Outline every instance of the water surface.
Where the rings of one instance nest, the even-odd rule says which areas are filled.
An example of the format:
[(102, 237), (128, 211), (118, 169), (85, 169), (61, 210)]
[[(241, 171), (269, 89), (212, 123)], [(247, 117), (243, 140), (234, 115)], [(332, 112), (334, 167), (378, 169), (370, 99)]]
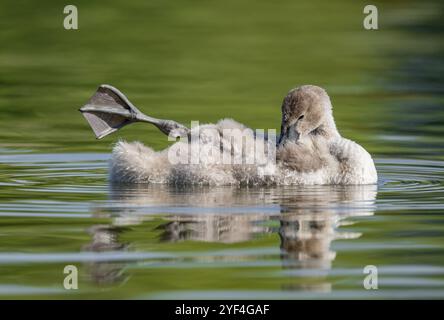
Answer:
[[(362, 1), (336, 1), (334, 5), (319, 1), (283, 1), (279, 5), (266, 1), (193, 1), (186, 3), (175, 1), (116, 1), (112, 8), (79, 0), (80, 30), (71, 33), (62, 28), (62, 8), (52, 0), (23, 5), (18, 1), (3, 1), (0, 10), (0, 41), (9, 45), (0, 47), (0, 298), (131, 298), (142, 299), (187, 298), (332, 299), (345, 298), (444, 298), (444, 81), (442, 4), (434, 1), (377, 2), (380, 13), (380, 31), (370, 32), (362, 30)], [(375, 158), (380, 181), (374, 186), (303, 186), (258, 188), (111, 185), (107, 180), (107, 163), (112, 145), (120, 138), (141, 141), (159, 150), (169, 143), (156, 129), (142, 124), (130, 126), (102, 141), (97, 141), (78, 110), (100, 83), (109, 83), (121, 89), (143, 111), (156, 117), (171, 118), (187, 124), (192, 120), (215, 121), (227, 115), (254, 128), (279, 128), (281, 99), (290, 88), (307, 82), (324, 86), (332, 97), (335, 118), (341, 134), (362, 144)], [(79, 290), (63, 289), (63, 269), (68, 263), (79, 267)], [(368, 265), (378, 266), (379, 290), (365, 290), (363, 268)]]

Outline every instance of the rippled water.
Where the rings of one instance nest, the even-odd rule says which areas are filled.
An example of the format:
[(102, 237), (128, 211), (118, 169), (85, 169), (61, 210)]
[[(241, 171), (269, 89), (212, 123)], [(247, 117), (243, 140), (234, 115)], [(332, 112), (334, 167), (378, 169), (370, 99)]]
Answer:
[[(206, 187), (181, 188), (155, 185), (147, 186), (109, 185), (106, 180), (108, 154), (95, 153), (71, 154), (18, 154), (10, 151), (0, 156), (2, 171), (2, 186), (12, 200), (0, 203), (2, 222), (0, 229), (1, 242), (0, 267), (2, 271), (0, 293), (4, 297), (74, 297), (181, 298), (406, 298), (435, 298), (444, 296), (444, 273), (442, 237), (443, 220), (444, 161), (377, 159), (380, 182), (378, 186), (327, 186), (258, 188)], [(62, 289), (63, 267), (68, 264), (76, 265), (80, 270), (79, 283), (81, 290), (73, 292)], [(363, 290), (363, 268), (367, 265), (377, 265), (379, 273), (379, 291)]]
[[(439, 1), (378, 1), (380, 30), (366, 32), (362, 27), (364, 1), (340, 0), (330, 3), (321, 0), (299, 1), (186, 1), (114, 1), (112, 6), (79, 0), (79, 31), (67, 31), (62, 28), (62, 7), (54, 0), (23, 4), (19, 1), (3, 0), (0, 5), (0, 51), (0, 298), (266, 298), (444, 298), (444, 89), (443, 4)], [(77, 110), (101, 83), (110, 83), (123, 91), (142, 111), (150, 115), (189, 124), (193, 120), (213, 122), (230, 116), (252, 128), (279, 129), (281, 100), (293, 86), (310, 83), (325, 86), (332, 99), (335, 120), (342, 135), (363, 145), (375, 157), (379, 178), (378, 186), (329, 186), (257, 188), (207, 187), (179, 188), (163, 186), (109, 185), (107, 164), (113, 143), (120, 139), (139, 140), (159, 151), (169, 143), (155, 128), (138, 123), (98, 142)], [(64, 290), (64, 266), (75, 265), (79, 271), (79, 290)], [(379, 290), (365, 290), (363, 268), (373, 264), (378, 270)]]

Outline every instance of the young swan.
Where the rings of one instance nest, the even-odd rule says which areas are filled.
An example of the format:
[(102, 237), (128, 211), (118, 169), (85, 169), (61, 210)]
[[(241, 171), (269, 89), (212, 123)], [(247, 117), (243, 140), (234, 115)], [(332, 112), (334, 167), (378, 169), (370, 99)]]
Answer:
[(284, 99), (282, 106), (282, 115), (281, 134), (278, 141), (277, 158), (284, 170), (290, 170), (302, 173), (313, 173), (319, 175), (319, 179), (322, 184), (373, 184), (377, 182), (377, 173), (372, 158), (366, 150), (356, 143), (340, 136), (335, 124), (332, 113), (332, 106), (328, 95), (325, 90), (317, 86), (305, 85), (290, 91)]
[[(226, 164), (215, 164), (210, 157), (204, 157), (199, 164), (174, 164), (169, 161), (169, 151), (188, 142), (177, 142), (165, 150), (157, 152), (138, 142), (131, 143), (119, 142), (114, 148), (111, 160), (110, 179), (115, 182), (136, 183), (200, 184), (211, 185), (283, 185), (298, 184), (302, 185), (315, 184), (373, 184), (377, 182), (377, 175), (372, 158), (361, 146), (340, 136), (336, 128), (332, 114), (332, 106), (328, 95), (321, 87), (306, 85), (290, 91), (283, 101), (281, 134), (278, 140), (276, 152), (276, 162), (272, 161), (264, 165)], [(205, 133), (205, 129), (214, 129), (221, 134), (226, 128), (244, 130), (245, 126), (230, 119), (224, 119), (215, 124), (207, 124), (191, 129), (191, 133), (197, 129), (198, 143), (212, 149), (211, 154), (222, 160), (224, 154), (243, 147), (230, 139), (221, 139), (223, 148), (219, 144), (213, 145)], [(245, 136), (245, 140), (263, 139), (254, 135), (252, 131)], [(242, 155), (251, 154), (254, 150), (249, 150)]]

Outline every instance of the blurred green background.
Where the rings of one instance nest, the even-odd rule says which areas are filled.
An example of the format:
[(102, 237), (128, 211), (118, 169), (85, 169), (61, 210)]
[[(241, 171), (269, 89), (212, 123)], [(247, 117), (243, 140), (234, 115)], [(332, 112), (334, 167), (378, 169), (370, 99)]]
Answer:
[(325, 87), (331, 96), (338, 125), (343, 135), (358, 140), (373, 153), (383, 155), (394, 151), (408, 155), (417, 152), (400, 136), (415, 137), (425, 156), (437, 156), (442, 147), (443, 94), (443, 5), (438, 1), (375, 1), (379, 11), (379, 31), (365, 31), (362, 25), (366, 1), (278, 1), (206, 1), (202, 0), (182, 1), (116, 1), (110, 4), (99, 1), (75, 1), (79, 15), (79, 30), (63, 29), (64, 1), (5, 1), (0, 3), (0, 146), (53, 152), (106, 151), (120, 136), (129, 140), (138, 139), (156, 148), (166, 147), (167, 141), (156, 129), (144, 124), (133, 125), (100, 142), (95, 141), (92, 132), (77, 109), (87, 101), (99, 84), (107, 83), (117, 87), (147, 114), (158, 117), (171, 118), (189, 125), (190, 121), (214, 122), (223, 117), (231, 117), (254, 128), (279, 128), (281, 100), (290, 88), (304, 84), (315, 84)]

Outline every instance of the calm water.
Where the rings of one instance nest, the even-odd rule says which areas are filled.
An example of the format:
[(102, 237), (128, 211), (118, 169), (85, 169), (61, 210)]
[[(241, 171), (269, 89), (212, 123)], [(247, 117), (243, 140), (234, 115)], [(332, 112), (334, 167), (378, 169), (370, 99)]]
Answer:
[[(3, 1), (0, 7), (0, 41), (9, 45), (0, 47), (0, 298), (260, 298), (265, 299), (326, 298), (444, 298), (444, 109), (443, 6), (435, 1), (394, 3), (376, 2), (380, 11), (380, 30), (372, 32), (362, 30), (362, 1), (339, 1), (333, 5), (317, 1), (285, 1), (278, 6), (267, 1), (237, 1), (211, 2), (195, 0), (189, 3), (160, 1), (134, 2), (117, 1), (114, 8), (79, 0), (79, 31), (67, 31), (62, 28), (62, 7), (51, 0), (23, 5), (18, 1)], [(156, 117), (173, 118), (188, 125), (190, 120), (215, 121), (228, 115), (254, 128), (278, 128), (281, 98), (290, 88), (307, 82), (324, 86), (331, 95), (337, 124), (342, 134), (361, 143), (375, 158), (380, 179), (377, 186), (330, 186), (255, 188), (110, 185), (107, 180), (107, 163), (112, 145), (120, 138), (141, 141), (159, 150), (169, 144), (155, 129), (139, 123), (98, 142), (77, 109), (90, 97), (99, 83), (109, 83), (121, 89), (143, 111)], [(63, 288), (64, 267), (69, 264), (79, 267), (79, 290), (68, 291)], [(364, 266), (378, 266), (379, 290), (364, 290)]]

